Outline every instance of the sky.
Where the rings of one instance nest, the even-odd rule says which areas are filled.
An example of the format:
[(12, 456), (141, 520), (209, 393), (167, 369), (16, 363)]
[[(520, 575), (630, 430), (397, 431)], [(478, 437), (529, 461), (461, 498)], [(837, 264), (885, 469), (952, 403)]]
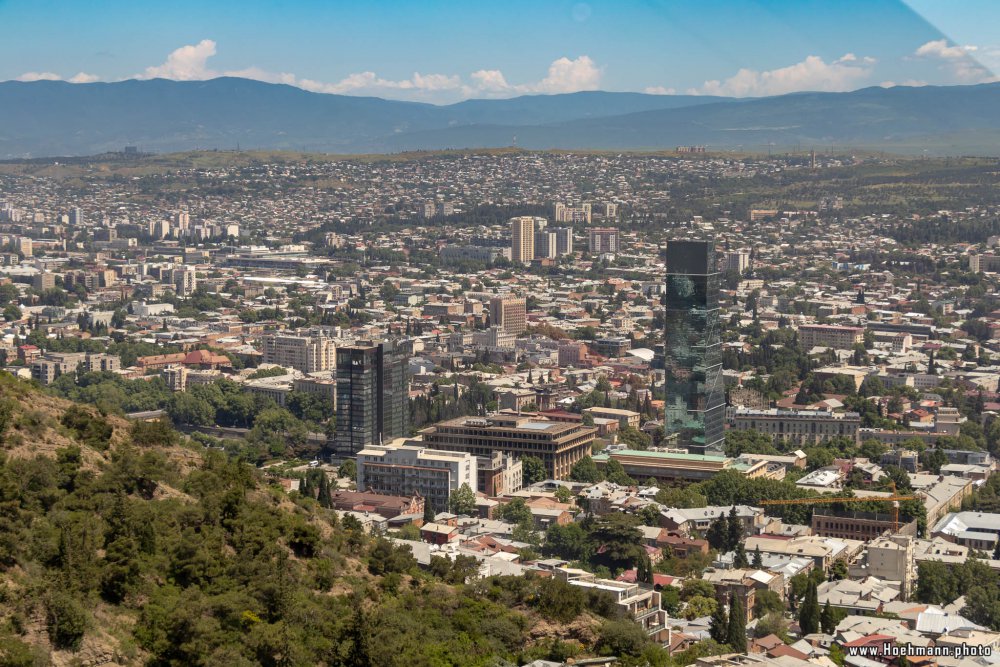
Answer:
[(592, 90), (629, 91), (657, 94), (707, 94), (743, 97), (781, 94), (803, 90), (844, 91), (868, 86), (973, 84), (994, 81), (1000, 69), (1000, 1), (994, 0), (441, 0), (159, 0), (0, 0), (0, 25), (5, 26), (0, 48), (0, 80), (62, 79), (76, 84), (162, 77), (184, 81), (237, 76), (293, 85), (315, 92), (363, 95), (444, 104), (471, 98), (498, 98)]

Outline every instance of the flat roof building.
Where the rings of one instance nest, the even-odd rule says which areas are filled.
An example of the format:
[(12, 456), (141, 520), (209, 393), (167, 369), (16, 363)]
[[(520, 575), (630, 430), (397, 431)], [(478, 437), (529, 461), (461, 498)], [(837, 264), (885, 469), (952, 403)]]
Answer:
[(477, 459), (469, 453), (428, 449), (415, 440), (402, 443), (383, 446), (372, 445), (357, 453), (357, 487), (361, 490), (400, 496), (419, 495), (437, 511), (446, 511), (450, 495), (466, 483), (473, 492), (477, 489)]
[(579, 424), (551, 421), (543, 418), (512, 415), (492, 415), (487, 417), (462, 417), (444, 421), (421, 431), (425, 444), (435, 449), (467, 452), (480, 457), (490, 457), (497, 451), (513, 454), (518, 457), (533, 456), (542, 460), (548, 476), (554, 479), (567, 478), (573, 465), (585, 456), (589, 455), (598, 429)]

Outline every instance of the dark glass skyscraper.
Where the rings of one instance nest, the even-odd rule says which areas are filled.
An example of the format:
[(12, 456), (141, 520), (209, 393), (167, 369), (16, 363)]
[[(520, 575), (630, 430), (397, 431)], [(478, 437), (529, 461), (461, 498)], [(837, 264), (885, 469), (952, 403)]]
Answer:
[(337, 405), (336, 428), (333, 443), (334, 453), (339, 456), (352, 456), (367, 446), (376, 445), (409, 435), (408, 372), (408, 358), (395, 342), (384, 342), (375, 344), (342, 347), (336, 350)]
[(716, 265), (714, 243), (709, 241), (672, 241), (667, 244), (666, 267), (664, 362), (665, 376), (665, 432), (678, 436), (678, 444), (693, 453), (703, 454), (707, 450), (720, 450), (723, 444), (725, 399), (722, 363), (719, 306), (720, 275)]

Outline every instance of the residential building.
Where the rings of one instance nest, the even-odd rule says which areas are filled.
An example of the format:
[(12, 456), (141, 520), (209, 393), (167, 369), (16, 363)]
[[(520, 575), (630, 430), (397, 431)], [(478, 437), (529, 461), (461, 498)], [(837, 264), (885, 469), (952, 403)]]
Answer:
[(528, 216), (511, 218), (511, 262), (525, 264), (532, 262), (535, 256), (535, 240), (536, 218)]
[(742, 275), (750, 268), (750, 253), (746, 251), (741, 250), (737, 251), (728, 251), (724, 253), (724, 270), (728, 272), (734, 272)]
[(573, 231), (572, 227), (559, 227), (550, 229), (556, 235), (556, 255), (560, 257), (569, 254), (573, 253)]
[(953, 543), (992, 554), (1000, 537), (1000, 514), (981, 512), (965, 511), (950, 513), (944, 516), (931, 528), (930, 533), (932, 537), (940, 537)]
[(588, 249), (591, 254), (613, 254), (620, 252), (620, 244), (619, 229), (610, 227), (593, 227), (588, 229)]
[(293, 368), (304, 373), (332, 370), (336, 367), (336, 348), (333, 340), (324, 336), (302, 336), (271, 334), (261, 338), (262, 344), (263, 362), (287, 368)]
[(447, 511), (450, 494), (466, 483), (473, 492), (478, 488), (477, 477), (477, 459), (469, 453), (428, 449), (420, 441), (407, 441), (403, 443), (382, 446), (371, 445), (357, 453), (357, 489), (392, 495), (419, 495), (437, 511)]
[(513, 456), (496, 450), (491, 456), (477, 456), (477, 490), (487, 496), (497, 496), (518, 492), (523, 486), (523, 466), (521, 461)]
[(860, 327), (825, 325), (803, 325), (798, 328), (799, 343), (801, 348), (808, 351), (815, 347), (825, 347), (838, 349), (851, 350), (856, 344), (864, 342), (864, 328)]
[(527, 324), (526, 315), (526, 298), (504, 295), (492, 297), (490, 301), (490, 325), (500, 327), (509, 333), (516, 335), (523, 333), (526, 329)]
[(776, 440), (787, 440), (797, 445), (814, 444), (836, 437), (844, 437), (858, 442), (861, 420), (859, 413), (804, 410), (779, 410), (775, 409), (763, 410), (737, 409), (732, 427), (738, 430), (753, 430), (770, 435)]

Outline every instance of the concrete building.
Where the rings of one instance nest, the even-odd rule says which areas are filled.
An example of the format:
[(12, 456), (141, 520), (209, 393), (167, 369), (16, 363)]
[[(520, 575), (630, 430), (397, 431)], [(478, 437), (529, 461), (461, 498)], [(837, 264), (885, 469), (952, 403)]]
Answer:
[(619, 229), (610, 227), (593, 227), (588, 229), (588, 249), (591, 254), (613, 254), (620, 252), (620, 244)]
[(724, 258), (723, 270), (729, 272), (735, 272), (741, 275), (745, 273), (750, 266), (750, 253), (742, 250), (737, 251), (728, 251), (724, 253), (723, 260)]
[(932, 537), (940, 537), (953, 543), (992, 554), (1000, 537), (1000, 514), (969, 511), (950, 513), (944, 516), (932, 527), (930, 532)]
[(897, 581), (901, 583), (904, 596), (908, 596), (913, 592), (916, 579), (916, 573), (914, 565), (914, 538), (904, 535), (891, 535), (886, 537), (877, 539), (869, 543), (863, 571), (860, 576), (870, 576), (889, 581)]
[(898, 534), (917, 537), (917, 524), (915, 520), (909, 521), (900, 513), (898, 531), (894, 525), (893, 516), (888, 513), (875, 513), (855, 511), (841, 512), (814, 506), (811, 521), (811, 527), (814, 534), (820, 536), (864, 541), (872, 540), (894, 531)]
[(592, 573), (579, 569), (560, 567), (552, 570), (554, 576), (572, 585), (588, 590), (598, 591), (610, 596), (618, 606), (650, 635), (658, 640), (665, 639), (669, 632), (666, 626), (666, 612), (661, 609), (659, 592), (653, 589), (641, 587), (639, 584), (599, 578)]
[(272, 334), (262, 337), (262, 351), (264, 363), (275, 364), (285, 368), (293, 368), (304, 373), (311, 373), (336, 369), (336, 348), (333, 340), (323, 336), (300, 336)]
[(518, 457), (533, 456), (542, 460), (548, 476), (554, 479), (567, 479), (573, 465), (585, 456), (589, 455), (598, 429), (577, 424), (551, 421), (543, 418), (501, 414), (484, 417), (462, 417), (444, 421), (421, 431), (426, 445), (433, 448), (455, 451), (465, 451), (479, 457), (492, 457), (495, 452), (509, 453)]
[(550, 230), (556, 234), (556, 255), (560, 257), (569, 254), (573, 253), (573, 229), (570, 227), (557, 227)]
[(772, 436), (775, 440), (784, 439), (799, 445), (818, 443), (836, 437), (846, 437), (857, 442), (861, 423), (860, 414), (852, 412), (837, 413), (828, 411), (786, 410), (760, 410), (738, 409), (735, 414), (733, 426), (736, 430), (755, 430)]
[(496, 451), (490, 456), (484, 456), (476, 457), (477, 463), (477, 480), (479, 492), (490, 497), (514, 493), (522, 489), (523, 485), (523, 467), (522, 462), (511, 455)]
[(511, 218), (511, 262), (525, 264), (532, 262), (535, 256), (535, 242), (536, 218), (528, 216)]
[[(737, 468), (734, 460), (727, 457), (684, 453), (631, 450), (626, 449), (603, 452), (593, 457), (595, 464), (600, 468), (606, 466), (610, 458), (620, 463), (629, 476), (637, 480), (655, 479), (659, 483), (670, 485), (680, 482), (693, 482), (707, 480), (723, 470)], [(759, 464), (757, 468), (765, 469), (767, 464)]]
[(809, 350), (815, 347), (824, 347), (849, 350), (858, 343), (862, 343), (864, 339), (864, 328), (860, 327), (825, 325), (803, 325), (798, 328), (799, 343), (803, 350)]
[(490, 322), (492, 326), (500, 327), (509, 333), (516, 335), (523, 333), (526, 329), (527, 324), (526, 315), (526, 298), (505, 295), (492, 297), (490, 301)]
[(357, 486), (359, 490), (399, 496), (419, 495), (437, 511), (447, 511), (449, 495), (466, 483), (474, 492), (478, 487), (476, 458), (469, 453), (428, 449), (418, 441), (408, 441), (399, 445), (369, 446), (357, 453)]
[(535, 232), (534, 245), (534, 259), (553, 259), (558, 256), (557, 249), (557, 239), (554, 231), (550, 229), (544, 229)]

